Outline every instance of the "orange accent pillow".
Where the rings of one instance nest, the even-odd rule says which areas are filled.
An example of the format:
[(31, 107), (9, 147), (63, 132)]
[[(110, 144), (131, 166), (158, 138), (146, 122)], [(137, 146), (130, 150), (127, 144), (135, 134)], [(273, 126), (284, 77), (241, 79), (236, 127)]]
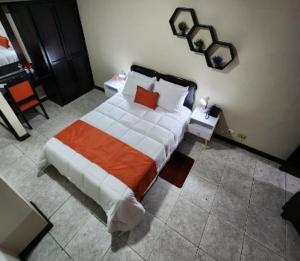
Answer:
[(143, 87), (137, 86), (136, 94), (135, 97), (134, 102), (137, 103), (141, 104), (152, 109), (156, 109), (159, 97), (159, 93), (158, 92), (154, 92), (144, 89)]
[(9, 48), (9, 42), (7, 38), (2, 36), (0, 36), (0, 45), (6, 48)]

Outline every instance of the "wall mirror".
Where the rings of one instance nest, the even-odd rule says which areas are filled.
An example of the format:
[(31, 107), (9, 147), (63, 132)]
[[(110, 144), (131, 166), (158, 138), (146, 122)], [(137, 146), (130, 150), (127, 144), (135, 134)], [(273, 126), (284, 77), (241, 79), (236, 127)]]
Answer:
[(5, 30), (1, 21), (0, 22), (0, 77), (10, 73), (18, 70), (19, 68), (19, 59), (15, 50)]
[(1, 6), (0, 11), (0, 80), (8, 77), (18, 73), (24, 70), (22, 65), (26, 61), (18, 39), (14, 31), (14, 24), (11, 24), (11, 21), (9, 19), (11, 15), (4, 11), (6, 9)]

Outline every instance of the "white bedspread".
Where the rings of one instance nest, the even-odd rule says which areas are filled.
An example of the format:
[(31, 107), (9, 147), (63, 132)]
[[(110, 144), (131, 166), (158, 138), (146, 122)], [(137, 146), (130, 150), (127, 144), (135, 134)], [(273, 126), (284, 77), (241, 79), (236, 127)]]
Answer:
[(1, 66), (9, 64), (16, 62), (18, 62), (18, 58), (15, 51), (12, 47), (8, 48), (5, 48), (0, 46), (0, 66)]
[[(122, 94), (116, 94), (98, 107), (80, 119), (99, 129), (119, 139), (155, 160), (158, 172), (160, 171), (183, 137), (191, 111), (184, 106), (179, 113), (171, 113), (159, 108), (154, 111), (146, 107), (132, 102), (131, 98), (127, 97)], [(92, 198), (103, 208), (107, 215), (107, 226), (109, 232), (130, 230), (140, 222), (143, 216), (145, 211), (141, 203), (137, 201), (132, 190), (119, 180), (114, 177), (98, 166), (88, 160), (55, 138), (51, 138), (45, 146), (40, 162), (40, 167), (44, 167), (48, 164), (52, 164), (58, 169), (61, 174), (65, 176), (83, 192)]]

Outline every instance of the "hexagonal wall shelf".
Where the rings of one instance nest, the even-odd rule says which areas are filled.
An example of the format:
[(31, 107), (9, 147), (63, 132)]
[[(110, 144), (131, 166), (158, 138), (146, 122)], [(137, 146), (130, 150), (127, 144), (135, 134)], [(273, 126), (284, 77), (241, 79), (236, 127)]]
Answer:
[(197, 16), (193, 8), (189, 8), (180, 7), (176, 8), (169, 21), (173, 34), (179, 37), (182, 37), (187, 39), (189, 46), (191, 51), (204, 54), (208, 66), (215, 69), (222, 70), (230, 64), (234, 60), (236, 53), (234, 46), (230, 43), (222, 42), (217, 40), (217, 36), (213, 27), (209, 25), (204, 25), (198, 24)]
[(214, 30), (212, 26), (206, 25), (202, 25), (198, 24), (193, 26), (193, 27), (189, 32), (187, 36), (187, 40), (191, 51), (193, 51), (199, 53), (204, 53), (216, 40), (216, 38)]
[(205, 52), (205, 56), (206, 60), (208, 66), (215, 69), (222, 70), (230, 64), (233, 60), (235, 56), (234, 48), (232, 44), (224, 42), (219, 41), (215, 41)]
[[(179, 37), (186, 37), (190, 30), (198, 23), (197, 20), (196, 14), (193, 8), (184, 8), (180, 7), (175, 10), (169, 21), (173, 34)], [(180, 22), (185, 22), (187, 27), (186, 31), (184, 32), (182, 32), (179, 28), (179, 23), (182, 23)]]

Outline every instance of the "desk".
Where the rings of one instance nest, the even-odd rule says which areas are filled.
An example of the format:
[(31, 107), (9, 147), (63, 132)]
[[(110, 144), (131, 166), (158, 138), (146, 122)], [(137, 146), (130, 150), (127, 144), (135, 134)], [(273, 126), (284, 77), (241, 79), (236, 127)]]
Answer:
[[(8, 102), (7, 92), (5, 88), (0, 88), (0, 116), (4, 122), (9, 131), (14, 135), (17, 140), (23, 140), (29, 137), (30, 136), (25, 129), (15, 114)], [(21, 81), (28, 79), (30, 76), (24, 71), (26, 70), (21, 70), (16, 73), (10, 74), (6, 77), (1, 77), (0, 82), (2, 84), (12, 85)]]
[[(47, 83), (48, 80), (51, 79), (52, 75), (50, 74), (45, 75), (41, 77), (36, 76), (38, 75), (30, 74), (26, 73), (25, 70), (21, 70), (16, 73), (8, 75), (10, 76), (0, 78), (0, 84), (6, 84), (7, 88), (8, 87), (17, 83), (28, 80), (30, 81), (32, 86), (36, 89), (37, 92), (39, 97), (42, 101), (47, 99), (48, 98), (47, 94), (44, 94), (44, 89), (42, 86)], [(9, 100), (10, 97), (7, 94), (7, 92), (5, 88), (0, 88), (0, 91), (4, 96), (6, 98)], [(42, 87), (42, 92), (38, 91), (38, 87)], [(42, 93), (42, 95), (39, 94)]]
[[(10, 98), (5, 88), (0, 88), (0, 93), (1, 95), (0, 100), (0, 116), (3, 120), (10, 131), (18, 140), (23, 140), (30, 136), (26, 131), (23, 126), (20, 122), (8, 103)], [(51, 77), (51, 75), (45, 75), (42, 79), (32, 74), (28, 74), (25, 70), (20, 70), (15, 73), (10, 74), (6, 77), (2, 77), (0, 80), (0, 84), (6, 84), (6, 86), (10, 86), (18, 83), (24, 81), (29, 80), (32, 84), (35, 87), (45, 80)]]
[[(10, 74), (5, 77), (4, 76), (0, 78), (0, 84), (6, 84), (6, 86), (10, 86), (20, 82), (31, 78), (31, 75), (26, 73), (26, 71), (24, 70), (20, 70), (18, 71)], [(5, 95), (6, 93), (6, 92), (5, 88), (0, 88), (1, 93)]]

